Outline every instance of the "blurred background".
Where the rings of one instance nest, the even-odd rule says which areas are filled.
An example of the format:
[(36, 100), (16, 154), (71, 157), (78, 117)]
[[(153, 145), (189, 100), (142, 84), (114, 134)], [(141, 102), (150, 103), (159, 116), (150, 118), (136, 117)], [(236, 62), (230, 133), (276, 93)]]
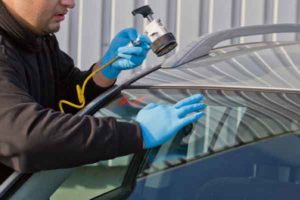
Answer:
[[(104, 54), (113, 36), (121, 30), (128, 27), (136, 27), (140, 33), (142, 33), (145, 22), (141, 16), (133, 17), (131, 11), (144, 5), (150, 5), (154, 13), (154, 18), (160, 18), (169, 31), (174, 34), (179, 45), (175, 51), (178, 51), (190, 42), (207, 33), (213, 32), (234, 27), (263, 24), (292, 23), (300, 23), (300, 0), (84, 0), (76, 0), (76, 6), (69, 14), (64, 22), (60, 31), (57, 35), (60, 42), (61, 49), (71, 55), (78, 67), (82, 69), (87, 69)], [(298, 34), (271, 34), (273, 35), (255, 36), (228, 41), (220, 45), (233, 43), (246, 42), (254, 42), (264, 40), (292, 40), (300, 38)], [(158, 58), (151, 52), (142, 67), (144, 68), (150, 65), (155, 65), (161, 62), (165, 58)], [(121, 79), (127, 78), (136, 71), (132, 70), (122, 75)]]

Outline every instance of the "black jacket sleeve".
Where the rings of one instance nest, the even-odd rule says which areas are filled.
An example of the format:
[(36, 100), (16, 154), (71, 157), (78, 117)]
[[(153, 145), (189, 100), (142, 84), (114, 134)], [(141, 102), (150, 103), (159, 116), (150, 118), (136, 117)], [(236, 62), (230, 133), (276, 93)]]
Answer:
[[(65, 114), (42, 106), (28, 93), (27, 89), (24, 85), (23, 78), (18, 71), (18, 63), (4, 61), (0, 59), (0, 161), (18, 171), (25, 172), (32, 172), (42, 170), (61, 168), (66, 168), (94, 162), (104, 159), (108, 159), (142, 150), (142, 141), (138, 125), (133, 123), (118, 122), (113, 118), (103, 118), (99, 119), (91, 116), (85, 116), (81, 117), (70, 114)], [(78, 81), (82, 78), (76, 69), (68, 69), (69, 73), (66, 73), (66, 80), (71, 79), (71, 74), (78, 77)]]

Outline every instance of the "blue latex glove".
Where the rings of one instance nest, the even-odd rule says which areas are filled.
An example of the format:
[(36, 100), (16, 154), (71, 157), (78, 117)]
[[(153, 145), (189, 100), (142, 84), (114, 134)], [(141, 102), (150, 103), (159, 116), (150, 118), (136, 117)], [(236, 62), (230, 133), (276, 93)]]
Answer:
[(197, 94), (180, 101), (174, 105), (161, 105), (152, 103), (147, 105), (141, 110), (139, 112), (136, 118), (136, 120), (139, 124), (141, 128), (144, 144), (144, 148), (150, 148), (158, 146), (164, 143), (170, 139), (175, 136), (178, 131), (187, 125), (196, 121), (201, 118), (204, 114), (201, 110), (205, 109), (206, 105), (200, 102), (203, 98), (202, 94)]
[[(123, 30), (116, 35), (112, 41), (108, 50), (100, 62), (100, 66), (106, 63), (116, 56), (120, 57), (119, 59), (109, 66), (102, 70), (102, 73), (106, 78), (111, 80), (116, 79), (119, 74), (122, 70), (132, 69), (137, 67), (141, 65), (146, 57), (148, 52), (150, 48), (151, 42), (149, 38), (145, 35), (138, 35), (135, 28), (129, 28)], [(129, 43), (139, 37), (140, 43), (135, 46), (128, 46)]]

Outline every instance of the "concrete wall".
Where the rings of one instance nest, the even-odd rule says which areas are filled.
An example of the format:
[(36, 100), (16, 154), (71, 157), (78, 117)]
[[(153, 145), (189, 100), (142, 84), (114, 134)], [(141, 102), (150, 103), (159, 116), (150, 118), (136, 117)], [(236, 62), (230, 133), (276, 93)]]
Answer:
[[(103, 54), (107, 48), (111, 39), (117, 32), (126, 27), (136, 27), (141, 34), (144, 24), (142, 17), (133, 17), (131, 13), (132, 10), (143, 5), (148, 4), (153, 8), (155, 18), (161, 18), (163, 22), (169, 30), (175, 34), (179, 44), (177, 50), (181, 48), (194, 39), (208, 32), (212, 32), (233, 27), (261, 24), (286, 23), (299, 23), (300, 17), (298, 10), (300, 10), (300, 1), (296, 0), (76, 0), (77, 5), (63, 23), (61, 31), (57, 34), (62, 49), (69, 53), (74, 59), (79, 68), (86, 69), (90, 67), (92, 63), (98, 60)], [(274, 35), (258, 36), (247, 38), (242, 38), (241, 42), (248, 42), (262, 40), (273, 40), (292, 39), (299, 38), (294, 34)], [(148, 57), (143, 67), (161, 62), (163, 58), (158, 59), (152, 52)], [(229, 44), (227, 42), (222, 44)]]

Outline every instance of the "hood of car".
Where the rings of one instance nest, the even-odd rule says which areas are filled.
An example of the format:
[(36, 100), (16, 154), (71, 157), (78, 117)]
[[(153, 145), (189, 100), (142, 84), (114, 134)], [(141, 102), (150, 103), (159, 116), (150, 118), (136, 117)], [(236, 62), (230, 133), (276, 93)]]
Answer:
[(131, 85), (135, 86), (197, 86), (222, 88), (226, 87), (233, 88), (255, 88), (287, 90), (300, 90), (300, 49), (299, 42), (265, 42), (263, 43), (258, 43), (235, 45), (219, 48), (212, 50), (208, 56), (201, 57), (175, 68), (162, 68), (146, 76)]

